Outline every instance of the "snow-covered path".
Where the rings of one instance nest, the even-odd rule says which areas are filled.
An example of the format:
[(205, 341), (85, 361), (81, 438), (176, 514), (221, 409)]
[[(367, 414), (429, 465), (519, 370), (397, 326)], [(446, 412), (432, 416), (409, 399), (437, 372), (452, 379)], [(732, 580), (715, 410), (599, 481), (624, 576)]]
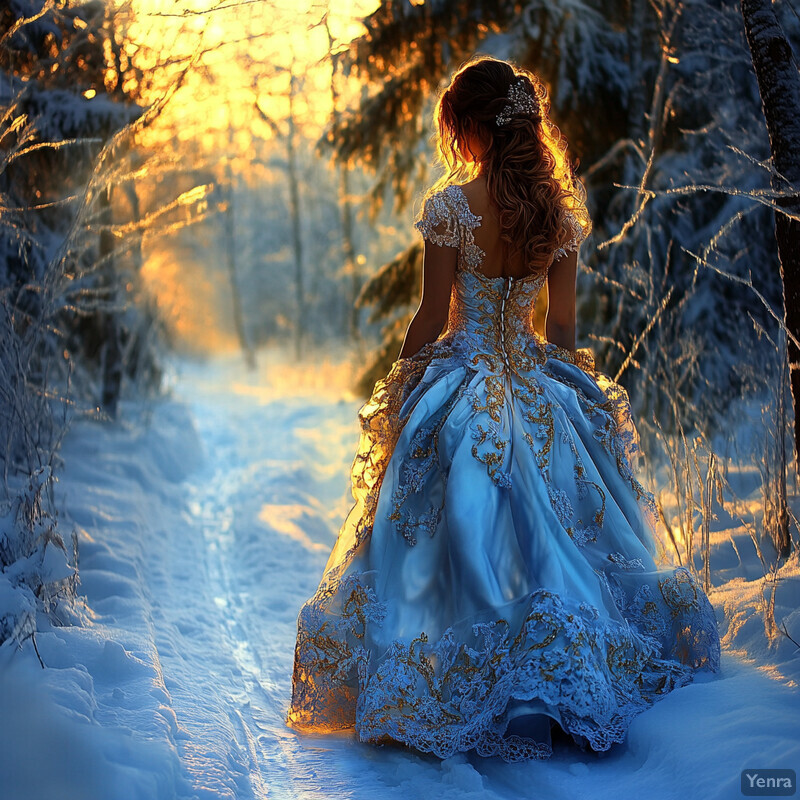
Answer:
[(85, 626), (44, 632), (37, 637), (54, 701), (87, 729), (104, 728), (103, 738), (83, 737), (97, 772), (98, 794), (89, 786), (73, 796), (90, 798), (259, 798), (499, 798), (538, 797), (554, 800), (641, 795), (656, 799), (740, 798), (740, 771), (745, 768), (800, 767), (797, 723), (800, 699), (797, 687), (725, 652), (720, 676), (679, 689), (633, 722), (627, 741), (600, 758), (561, 745), (549, 761), (510, 765), (493, 759), (459, 756), (444, 762), (398, 748), (364, 746), (348, 735), (304, 738), (285, 726), (297, 611), (316, 586), (339, 525), (349, 507), (348, 472), (357, 436), (357, 400), (338, 400), (335, 390), (294, 393), (255, 379), (224, 362), (212, 369), (184, 366), (175, 399), (156, 404), (146, 429), (141, 418), (125, 426), (78, 425), (64, 447), (65, 469), (60, 490), (70, 516), (80, 528), (82, 590), (86, 596)]

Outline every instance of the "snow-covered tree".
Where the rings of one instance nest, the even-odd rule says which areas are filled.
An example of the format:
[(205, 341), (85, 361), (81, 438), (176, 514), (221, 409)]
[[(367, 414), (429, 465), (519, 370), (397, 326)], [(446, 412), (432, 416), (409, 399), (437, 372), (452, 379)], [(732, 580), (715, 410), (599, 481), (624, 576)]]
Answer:
[(107, 56), (114, 52), (113, 31), (103, 2), (56, 3), (33, 0), (10, 0), (0, 11), (0, 230), (0, 456), (3, 473), (0, 521), (0, 640), (20, 641), (32, 632), (34, 610), (52, 610), (75, 590), (75, 550), (66, 546), (49, 501), (57, 448), (71, 411), (100, 406), (114, 413), (123, 373), (137, 360), (153, 361), (136, 332), (147, 326), (140, 313), (126, 302), (127, 275), (115, 261), (108, 184), (98, 178), (98, 167), (117, 131), (141, 115), (142, 109), (122, 91)]
[[(672, 430), (676, 424), (704, 429), (713, 424), (721, 403), (758, 378), (748, 357), (763, 350), (762, 332), (775, 333), (772, 313), (780, 295), (775, 245), (763, 228), (769, 210), (750, 195), (763, 189), (768, 176), (758, 163), (768, 156), (768, 141), (758, 114), (758, 94), (744, 40), (738, 6), (730, 0), (595, 3), (591, 0), (530, 0), (522, 4), (484, 4), (467, 0), (443, 0), (416, 6), (409, 3), (386, 3), (365, 21), (367, 32), (340, 56), (342, 70), (362, 76), (367, 86), (358, 105), (332, 124), (328, 139), (341, 161), (361, 161), (376, 172), (374, 195), (378, 202), (390, 185), (399, 203), (407, 203), (422, 186), (431, 150), (426, 148), (431, 97), (453, 69), (476, 50), (511, 58), (534, 70), (550, 87), (554, 118), (582, 163), (594, 225), (593, 239), (583, 247), (584, 269), (580, 283), (580, 337), (591, 339), (603, 368), (626, 383), (645, 422), (656, 412)], [(415, 298), (421, 250), (416, 243), (365, 286), (362, 304), (381, 300), (374, 313), (389, 321), (383, 346), (361, 380), (367, 390), (399, 351), (399, 339)], [(742, 282), (752, 273), (757, 296)]]

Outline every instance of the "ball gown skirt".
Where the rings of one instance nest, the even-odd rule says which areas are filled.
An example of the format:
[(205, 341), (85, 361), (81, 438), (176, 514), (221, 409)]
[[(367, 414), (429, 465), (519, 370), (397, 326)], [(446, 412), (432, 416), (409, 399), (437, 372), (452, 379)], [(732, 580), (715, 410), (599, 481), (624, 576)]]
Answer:
[(566, 351), (546, 341), (532, 329), (531, 307), (544, 279), (489, 278), (469, 269), (457, 270), (446, 334), (411, 357), (397, 360), (359, 411), (361, 435), (350, 478), (355, 502), (340, 531), (318, 589), (300, 610), (288, 724), (305, 733), (353, 729), (362, 742), (396, 741), (443, 758), (469, 750), (511, 761), (548, 758), (552, 753), (551, 725), (557, 725), (583, 747), (602, 752), (624, 739), (631, 720), (702, 670), (719, 671), (720, 645), (714, 609), (691, 573), (685, 567), (660, 566), (665, 550), (656, 536), (653, 498), (636, 479), (632, 466), (636, 435), (625, 390), (595, 370), (590, 350)]

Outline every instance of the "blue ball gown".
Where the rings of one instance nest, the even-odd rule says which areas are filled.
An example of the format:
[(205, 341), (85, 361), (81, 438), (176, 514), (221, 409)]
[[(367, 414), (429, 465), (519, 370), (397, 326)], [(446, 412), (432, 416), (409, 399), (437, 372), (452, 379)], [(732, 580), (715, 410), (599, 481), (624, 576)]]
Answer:
[[(454, 183), (429, 198), (417, 226), (427, 241), (460, 249), (446, 332), (413, 356), (397, 360), (360, 410), (361, 436), (350, 475), (354, 504), (340, 531), (318, 589), (299, 612), (289, 725), (303, 732), (328, 732), (352, 728), (365, 743), (399, 742), (443, 758), (466, 750), (511, 761), (549, 758), (557, 727), (584, 749), (603, 751), (624, 739), (631, 720), (673, 690), (692, 681), (696, 670), (719, 671), (720, 643), (714, 609), (689, 569), (655, 564), (665, 549), (656, 536), (653, 498), (634, 476), (631, 457), (638, 447), (626, 391), (595, 369), (590, 350), (569, 351), (547, 342), (533, 327), (533, 305), (546, 277), (486, 277), (479, 270), (483, 254), (472, 237), (482, 218), (472, 213), (460, 186)], [(584, 236), (572, 216), (573, 237), (563, 250), (576, 249)]]

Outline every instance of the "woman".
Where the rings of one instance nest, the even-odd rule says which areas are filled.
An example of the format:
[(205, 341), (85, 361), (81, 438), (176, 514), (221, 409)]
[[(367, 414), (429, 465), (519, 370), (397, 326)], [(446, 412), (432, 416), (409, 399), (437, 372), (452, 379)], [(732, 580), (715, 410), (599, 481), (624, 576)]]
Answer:
[[(578, 247), (590, 230), (583, 188), (566, 158), (566, 142), (549, 119), (546, 90), (533, 74), (496, 59), (478, 58), (458, 70), (436, 107), (439, 153), (451, 172), (429, 194), (417, 226), (425, 240), (422, 297), (398, 358), (359, 412), (362, 434), (352, 469), (353, 507), (340, 532), (317, 592), (300, 610), (289, 724), (300, 730), (323, 732), (353, 727), (362, 742), (400, 742), (444, 758), (469, 749), (511, 761), (551, 756), (553, 735), (569, 736), (584, 749), (601, 752), (624, 740), (631, 719), (702, 670), (719, 670), (720, 644), (714, 612), (705, 594), (686, 568), (656, 567), (653, 499), (636, 480), (630, 462), (636, 443), (626, 392), (596, 370), (589, 350), (575, 350), (575, 289)], [(533, 327), (533, 305), (543, 286), (549, 292), (545, 339)]]

